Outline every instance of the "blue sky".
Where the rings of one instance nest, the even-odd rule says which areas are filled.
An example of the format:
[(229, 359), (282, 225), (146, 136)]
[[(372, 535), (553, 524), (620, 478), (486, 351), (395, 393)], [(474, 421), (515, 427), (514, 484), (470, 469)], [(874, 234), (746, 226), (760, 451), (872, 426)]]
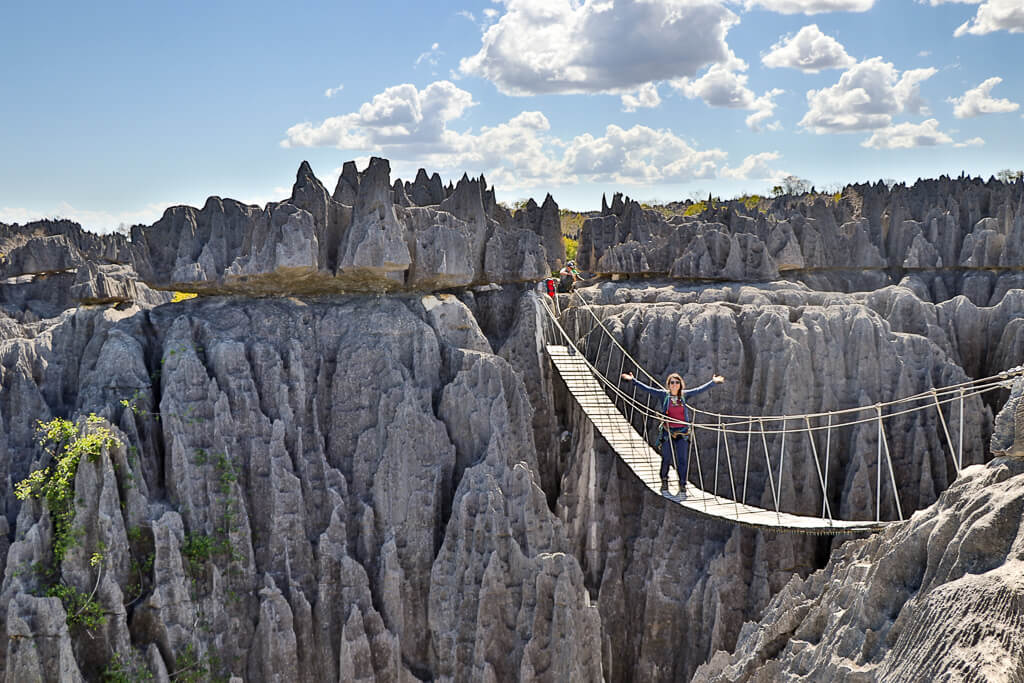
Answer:
[(1024, 79), (1019, 64), (1024, 51), (1024, 0), (586, 0), (505, 0), (498, 2), (411, 3), (65, 2), (9, 3), (0, 11), (5, 35), (0, 46), (0, 221), (17, 222), (58, 214), (103, 232), (123, 223), (152, 222), (171, 204), (201, 205), (210, 194), (261, 204), (288, 196), (298, 164), (305, 158), (331, 189), (344, 161), (382, 155), (392, 160), (392, 177), (411, 179), (420, 166), (447, 179), (484, 173), (505, 202), (551, 192), (563, 208), (597, 209), (602, 194), (622, 191), (638, 199), (669, 201), (694, 196), (765, 192), (785, 174), (795, 174), (822, 188), (879, 178), (905, 180), (949, 174), (989, 175), (1002, 168), (1024, 168)]

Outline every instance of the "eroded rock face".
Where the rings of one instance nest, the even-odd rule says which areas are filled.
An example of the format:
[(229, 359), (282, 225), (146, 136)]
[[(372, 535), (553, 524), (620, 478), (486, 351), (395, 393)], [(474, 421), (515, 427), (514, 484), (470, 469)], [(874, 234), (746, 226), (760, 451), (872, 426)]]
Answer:
[(579, 248), (579, 262), (584, 269), (607, 274), (666, 275), (682, 279), (771, 281), (783, 274), (805, 278), (831, 278), (817, 271), (885, 271), (881, 277), (897, 277), (905, 271), (921, 271), (933, 276), (935, 270), (945, 268), (1019, 270), (1024, 263), (1024, 187), (1020, 183), (943, 178), (917, 182), (914, 186), (850, 185), (838, 197), (811, 196), (779, 198), (767, 206), (748, 207), (738, 200), (710, 205), (703, 211), (691, 216), (674, 215), (669, 219), (617, 194), (610, 207), (604, 202), (600, 217), (590, 218), (584, 222)]
[(1012, 384), (1009, 398), (1003, 408), (996, 417), (992, 437), (990, 443), (990, 449), (993, 454), (1003, 456), (1024, 457), (1024, 397), (1024, 378), (1018, 377)]
[[(884, 401), (964, 380), (963, 362), (978, 370), (1024, 353), (1015, 336), (1012, 298), (991, 309), (979, 309), (961, 299), (936, 306), (915, 298), (911, 283), (865, 296), (816, 291), (791, 283), (750, 286), (689, 287), (653, 282), (641, 284), (606, 284), (580, 292), (628, 351), (659, 378), (679, 370), (692, 386), (719, 372), (728, 381), (693, 401), (696, 408), (733, 414), (801, 414)], [(638, 488), (633, 474), (615, 458), (568, 396), (560, 395), (561, 410), (571, 416), (572, 448), (562, 461), (557, 506), (609, 634), (602, 647), (607, 679), (686, 680), (713, 653), (740, 636), (745, 622), (755, 620), (794, 574), (805, 576), (828, 554), (830, 543), (796, 535), (762, 533), (678, 513), (677, 508)], [(885, 424), (904, 515), (933, 503), (956, 476), (936, 411), (932, 410)], [(832, 514), (845, 518), (873, 519), (879, 506), (888, 520), (897, 516), (890, 485), (883, 482), (881, 505), (875, 499), (877, 433), (871, 428), (848, 428), (833, 434), (828, 482)], [(788, 442), (781, 484), (781, 507), (806, 515), (822, 515), (822, 499), (809, 443), (794, 439)], [(989, 408), (977, 398), (967, 400), (966, 464), (984, 461), (984, 441), (992, 429)], [(716, 473), (716, 442), (712, 434), (700, 441), (700, 454), (690, 466), (711, 487), (717, 478), (721, 495), (730, 496), (730, 472), (722, 465)], [(774, 506), (759, 444), (750, 463), (748, 500), (767, 508)], [(1006, 340), (975, 355), (966, 340), (984, 336)], [(589, 314), (576, 308), (563, 317), (571, 334)], [(779, 442), (768, 437), (773, 466), (779, 468)], [(620, 356), (609, 357), (606, 343), (599, 360), (618, 368)], [(615, 631), (611, 623), (645, 624), (643, 629)], [(732, 437), (732, 456), (744, 451), (743, 438)], [(731, 473), (741, 486), (742, 468)]]
[(911, 681), (954, 675), (964, 681), (1012, 680), (1024, 675), (1020, 615), (1024, 589), (1020, 577), (1021, 513), (1024, 508), (1024, 460), (1000, 458), (987, 465), (968, 468), (934, 506), (870, 539), (847, 543), (837, 551), (826, 568), (802, 580), (794, 578), (767, 607), (760, 623), (745, 624), (733, 655), (721, 651), (695, 674), (694, 681), (884, 680)]
[(0, 279), (29, 274), (46, 274), (69, 270), (86, 261), (114, 263), (128, 263), (132, 260), (129, 243), (124, 235), (114, 234), (100, 236), (83, 230), (78, 224), (65, 220), (48, 220), (13, 226), (0, 224)]
[[(190, 658), (251, 679), (290, 674), (292, 680), (411, 680), (428, 672), (444, 681), (467, 675), (556, 680), (600, 680), (601, 622), (583, 583), (582, 572), (539, 485), (538, 460), (532, 441), (533, 412), (521, 379), (506, 360), (493, 354), (470, 311), (454, 297), (400, 298), (350, 297), (330, 301), (199, 299), (104, 320), (81, 350), (75, 399), (56, 403), (51, 389), (61, 376), (42, 375), (36, 394), (49, 411), (95, 412), (109, 421), (119, 445), (78, 468), (76, 524), (88, 531), (60, 565), (65, 580), (87, 592), (97, 581), (96, 599), (109, 615), (103, 628), (64, 637), (73, 651), (68, 676), (96, 677), (115, 651), (127, 655), (155, 647), (164, 668), (172, 672)], [(12, 605), (39, 588), (27, 567), (48, 562), (50, 520), (42, 505), (21, 505), (2, 592)], [(65, 331), (60, 325), (34, 337), (4, 342), (20, 354), (3, 376), (5, 390), (33, 376), (27, 362)], [(22, 479), (37, 453), (29, 427), (4, 430), (8, 451), (16, 453), (13, 479)], [(13, 671), (34, 671), (19, 649), (8, 649)], [(512, 614), (516, 646), (495, 626)], [(55, 599), (55, 618), (60, 624), (65, 611)], [(99, 567), (89, 564), (96, 551), (105, 557)], [(32, 638), (51, 637), (43, 627)]]
[(346, 165), (333, 195), (329, 194), (306, 162), (300, 167), (291, 198), (262, 209), (212, 197), (202, 210), (176, 206), (154, 225), (133, 230), (132, 251), (143, 279), (157, 287), (209, 293), (282, 293), (309, 294), (350, 291), (432, 290), (492, 282), (514, 283), (541, 279), (564, 260), (557, 206), (550, 197), (539, 214), (524, 210), (519, 220), (510, 222), (483, 178), (471, 179), (465, 175), (450, 192), (442, 188), (437, 174), (428, 179), (423, 171), (412, 184), (391, 183), (389, 161), (374, 157), (365, 171), (358, 173), (353, 163)]
[(20, 227), (0, 224), (0, 298), (0, 310), (21, 322), (33, 322), (58, 316), (62, 311), (83, 304), (157, 305), (170, 300), (171, 295), (154, 291), (142, 283), (132, 266), (130, 246), (124, 235), (114, 234), (100, 236), (83, 231), (77, 224), (62, 220), (33, 222)]
[[(972, 358), (970, 346), (952, 344), (950, 339), (986, 334), (998, 339), (1010, 325), (1008, 317), (996, 308), (945, 317), (947, 305), (923, 304), (908, 289), (895, 287), (866, 296), (817, 293), (795, 285), (707, 288), (605, 287), (593, 293), (594, 302), (643, 300), (648, 304), (598, 304), (596, 311), (640, 366), (662, 379), (671, 371), (680, 372), (691, 387), (703, 383), (714, 374), (724, 375), (728, 382), (697, 399), (695, 409), (735, 415), (799, 415), (820, 413), (882, 403), (966, 381), (965, 367), (981, 373), (1002, 356), (1024, 353), (1015, 337), (1004, 351), (989, 346), (988, 353)], [(956, 475), (937, 410), (929, 409), (886, 420), (887, 442), (893, 454), (894, 477), (904, 512), (932, 504)], [(829, 506), (840, 518), (853, 519), (895, 518), (898, 514), (891, 483), (883, 483), (882, 499), (876, 500), (874, 485), (878, 475), (876, 422), (830, 431)], [(785, 467), (778, 473), (782, 438), (769, 434), (767, 443), (782, 507), (799, 514), (820, 515), (823, 503), (813, 451), (806, 435), (792, 435), (786, 439)], [(972, 396), (965, 403), (965, 463), (981, 463), (985, 457), (984, 443), (991, 431), (991, 411), (980, 397)], [(775, 507), (762, 445), (758, 439), (749, 463), (748, 499), (763, 508)], [(716, 453), (723, 452), (714, 432), (705, 432), (697, 443), (704, 478), (727, 482), (741, 475), (727, 470), (722, 458), (716, 473)], [(576, 308), (568, 315), (569, 329), (587, 331), (591, 314)], [(606, 343), (598, 360), (599, 366), (622, 363), (622, 356), (611, 357)], [(731, 451), (743, 453), (747, 445), (742, 435), (732, 435)], [(960, 414), (958, 405), (944, 412), (947, 423)], [(825, 434), (818, 433), (817, 452), (826, 452)], [(763, 424), (768, 432), (783, 428), (781, 420)], [(794, 430), (805, 426), (792, 421), (785, 426)], [(871, 420), (873, 412), (855, 416)]]
[[(122, 235), (95, 236), (66, 221), (46, 221), (5, 228), (0, 238), (0, 277), (50, 276), (80, 270), (71, 293), (80, 304), (128, 301), (158, 304), (151, 292), (138, 290), (136, 279), (156, 289), (218, 294), (269, 295), (288, 294), (305, 295), (348, 292), (431, 291), (492, 283), (506, 284), (538, 281), (561, 267), (565, 259), (558, 207), (549, 194), (540, 208), (532, 201), (512, 217), (496, 200), (485, 179), (464, 177), (455, 186), (443, 187), (437, 173), (428, 178), (422, 169), (413, 183), (391, 182), (389, 161), (374, 157), (362, 173), (351, 161), (345, 165), (333, 195), (319, 181), (306, 161), (299, 168), (290, 198), (261, 207), (211, 196), (203, 207), (171, 206), (153, 226), (133, 226), (130, 241)], [(57, 310), (27, 293), (6, 295), (0, 303), (12, 303), (36, 317), (53, 317)]]
[[(255, 300), (213, 297), (144, 310), (81, 309), (44, 324), (27, 325), (5, 342), (4, 396), (20, 391), (41, 415), (96, 412), (110, 421), (123, 445), (81, 469), (78, 519), (91, 532), (64, 564), (68, 579), (88, 590), (98, 579), (87, 559), (102, 546), (107, 557), (96, 594), (111, 614), (91, 655), (81, 649), (82, 635), (69, 634), (76, 672), (95, 677), (113, 651), (133, 653), (152, 670), (172, 671), (191, 656), (220, 662), (221, 671), (257, 678), (284, 671), (295, 679), (411, 680), (415, 677), (545, 680), (676, 680), (689, 677), (715, 650), (730, 649), (793, 575), (807, 576), (822, 564), (831, 542), (803, 536), (771, 535), (692, 517), (636, 484), (552, 377), (541, 352), (540, 311), (532, 294), (485, 288), (455, 296)], [(703, 397), (699, 406), (718, 410), (801, 411), (918, 391), (928, 379), (940, 385), (963, 378), (960, 361), (981, 369), (1019, 352), (1011, 314), (1015, 293), (990, 310), (955, 301), (937, 306), (919, 301), (910, 283), (868, 296), (816, 292), (796, 283), (751, 287), (604, 286), (583, 292), (642, 363), (657, 373), (679, 368), (689, 380), (719, 371), (730, 381)], [(945, 454), (931, 443), (940, 428), (925, 419), (891, 435), (905, 511), (928, 504), (951, 476)], [(2, 589), (8, 601), (36, 590), (18, 569), (47, 559), (49, 520), (39, 505), (21, 505)], [(858, 494), (875, 461), (856, 454), (858, 433), (833, 449), (834, 509), (843, 516), (872, 516), (875, 500)], [(820, 511), (809, 453), (790, 444), (782, 497), (810, 515)], [(26, 421), (10, 419), (3, 431), (18, 481), (38, 454)], [(970, 406), (968, 463), (985, 457), (978, 443), (990, 430), (981, 403)], [(978, 329), (1007, 341), (981, 352), (954, 340), (979, 335)], [(767, 500), (756, 466), (751, 476), (751, 497)], [(701, 458), (706, 478), (714, 473), (713, 446)], [(195, 550), (205, 537), (211, 544), (208, 558)], [(0, 416), (20, 414), (10, 404)]]

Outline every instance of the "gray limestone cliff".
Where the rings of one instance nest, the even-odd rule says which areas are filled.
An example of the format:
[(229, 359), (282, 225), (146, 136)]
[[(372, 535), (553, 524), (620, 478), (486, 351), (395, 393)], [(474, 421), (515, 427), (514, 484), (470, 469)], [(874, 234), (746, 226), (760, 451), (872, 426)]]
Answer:
[(1021, 513), (1024, 508), (1024, 459), (1004, 457), (968, 468), (935, 505), (914, 515), (909, 521), (865, 540), (847, 543), (835, 552), (828, 566), (805, 579), (793, 578), (768, 606), (759, 622), (743, 626), (734, 653), (719, 652), (696, 672), (695, 681), (788, 681), (805, 680), (888, 681), (953, 680), (972, 681), (1017, 680), (1024, 676), (1021, 565)]
[(1006, 285), (993, 284), (1005, 278), (1019, 288), (1024, 260), (1024, 183), (1005, 184), (997, 180), (943, 178), (917, 182), (913, 186), (851, 185), (835, 196), (809, 194), (748, 205), (739, 200), (705, 203), (702, 210), (683, 216), (694, 205), (672, 205), (680, 212), (670, 217), (617, 194), (610, 207), (605, 204), (600, 215), (584, 221), (579, 248), (579, 263), (584, 269), (606, 274), (668, 276), (689, 280), (771, 281), (782, 277), (816, 283), (817, 288), (860, 289), (892, 283), (907, 273), (920, 272), (922, 277), (936, 277), (938, 271), (946, 270), (941, 286), (955, 294), (978, 290), (980, 283), (987, 283), (989, 297)]
[[(95, 599), (107, 615), (103, 626), (60, 631), (72, 675), (97, 678), (116, 652), (126, 657), (154, 645), (168, 671), (195, 657), (209, 667), (263, 681), (271, 672), (298, 680), (414, 680), (431, 671), (433, 677), (562, 680), (599, 680), (600, 621), (584, 586), (582, 572), (539, 484), (538, 458), (532, 439), (533, 410), (519, 374), (491, 349), (465, 306), (452, 296), (400, 299), (357, 297), (325, 302), (206, 299), (111, 315), (109, 308), (80, 309), (28, 337), (4, 340), (3, 396), (18, 392), (21, 406), (6, 404), (2, 412), (6, 481), (19, 481), (46, 462), (26, 417), (96, 413), (117, 438), (95, 461), (81, 460), (75, 480), (75, 527), (83, 532), (53, 571), (84, 594), (96, 583)], [(32, 603), (51, 579), (38, 568), (55, 564), (49, 508), (34, 502), (18, 505), (9, 489), (5, 503), (14, 538), (4, 553), (7, 633), (28, 631), (6, 650), (6, 680), (22, 680), (45, 664), (22, 654), (54, 639), (38, 612), (45, 606), (49, 624), (74, 616), (57, 599)], [(78, 362), (34, 378), (34, 368), (58, 340)], [(517, 648), (497, 625), (510, 618)]]
[[(374, 157), (362, 173), (347, 163), (332, 196), (304, 162), (289, 199), (260, 208), (213, 196), (202, 209), (173, 207), (154, 225), (133, 228), (131, 246), (134, 265), (144, 280), (161, 288), (214, 293), (271, 294), (282, 290), (307, 294), (353, 291), (432, 290), (490, 283), (516, 283), (543, 278), (565, 258), (559, 235), (552, 237), (550, 210), (538, 216), (524, 215), (514, 222), (496, 202), (484, 179), (463, 177), (449, 193), (440, 187), (440, 179), (428, 180), (422, 171), (413, 184), (391, 183), (389, 161)], [(557, 206), (551, 201), (557, 230)]]

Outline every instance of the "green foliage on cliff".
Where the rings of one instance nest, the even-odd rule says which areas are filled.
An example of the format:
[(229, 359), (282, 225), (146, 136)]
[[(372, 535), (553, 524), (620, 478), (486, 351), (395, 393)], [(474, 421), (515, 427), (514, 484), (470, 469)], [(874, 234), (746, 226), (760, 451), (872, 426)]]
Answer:
[(134, 651), (130, 654), (123, 654), (115, 652), (101, 675), (101, 680), (105, 683), (140, 683), (153, 680), (154, 676), (139, 655)]
[(90, 413), (84, 432), (80, 434), (73, 423), (63, 418), (56, 418), (46, 423), (38, 422), (37, 432), (41, 434), (40, 443), (53, 458), (55, 465), (30, 472), (27, 478), (17, 483), (14, 494), (20, 499), (43, 498), (53, 520), (54, 532), (54, 565), (58, 564), (75, 541), (73, 526), (74, 514), (74, 481), (82, 456), (94, 463), (105, 448), (113, 447), (117, 442), (108, 428), (102, 426), (102, 418)]
[(64, 583), (60, 576), (60, 564), (68, 550), (76, 543), (79, 533), (74, 527), (74, 489), (75, 477), (83, 456), (94, 463), (105, 449), (113, 447), (118, 442), (107, 427), (102, 426), (103, 419), (90, 413), (84, 430), (80, 433), (72, 421), (60, 418), (38, 423), (37, 431), (40, 435), (40, 444), (53, 459), (54, 465), (34, 471), (25, 479), (17, 483), (14, 494), (21, 500), (34, 498), (43, 500), (53, 523), (53, 565), (50, 569), (39, 568), (40, 572), (50, 583), (45, 592), (47, 596), (59, 598), (64, 605), (68, 627), (81, 627), (91, 631), (107, 621), (105, 612), (95, 597), (103, 567), (105, 546), (100, 542), (98, 551), (92, 554), (89, 564), (97, 570), (96, 585), (91, 593), (86, 593), (72, 585)]
[(107, 617), (102, 607), (94, 598), (95, 593), (89, 594), (79, 590), (74, 586), (58, 582), (47, 590), (47, 596), (60, 598), (67, 614), (66, 621), (69, 627), (81, 626), (90, 631), (105, 623)]

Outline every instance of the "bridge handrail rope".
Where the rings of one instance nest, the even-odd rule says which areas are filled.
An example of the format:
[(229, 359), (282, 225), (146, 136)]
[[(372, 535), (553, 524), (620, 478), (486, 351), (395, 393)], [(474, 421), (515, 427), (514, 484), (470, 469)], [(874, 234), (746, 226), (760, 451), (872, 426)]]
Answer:
[[(762, 443), (766, 460), (767, 472), (771, 481), (770, 486), (776, 511), (779, 509), (782, 480), (775, 483), (767, 447), (766, 436), (770, 434), (783, 434), (793, 432), (808, 431), (809, 437), (813, 439), (810, 433), (822, 428), (775, 430), (764, 430), (764, 417), (757, 420), (759, 429), (762, 433)], [(594, 376), (614, 393), (617, 397), (622, 399), (624, 404), (630, 404), (633, 409), (638, 409), (644, 417), (659, 420), (663, 419), (663, 415), (659, 412), (651, 410), (648, 405), (641, 404), (621, 391), (616, 384), (610, 382), (601, 372), (594, 368)], [(699, 430), (712, 431), (719, 431), (723, 433), (742, 434), (748, 434), (748, 439), (752, 433), (752, 427), (746, 430), (730, 429), (723, 427), (716, 428), (696, 421), (696, 414), (691, 426), (695, 433)], [(690, 442), (698, 456), (696, 460), (697, 472), (701, 489), (704, 489), (703, 475), (699, 455), (698, 439), (694, 438)], [(837, 428), (870, 422), (880, 418), (875, 417), (853, 422), (826, 425), (827, 437), (829, 437), (833, 427)], [(950, 452), (957, 474), (961, 468), (962, 458), (962, 451), (957, 451), (951, 448)], [(823, 486), (823, 504), (824, 512), (831, 520), (831, 514), (825, 492), (827, 487)], [(894, 483), (893, 492), (896, 503), (897, 511), (902, 519), (901, 505)], [(556, 320), (552, 320), (565, 340), (569, 341), (569, 335)], [(885, 447), (888, 466), (890, 470), (890, 479), (894, 481), (894, 477), (891, 473), (892, 469), (891, 459), (886, 442)], [(643, 439), (649, 442), (647, 430), (647, 418), (643, 424)], [(887, 419), (898, 414), (909, 413), (922, 408), (916, 408), (899, 413), (893, 413), (884, 417)], [(752, 424), (753, 420), (749, 418), (734, 424)], [(819, 474), (819, 482), (823, 484), (827, 483), (827, 478)], [(830, 438), (826, 439), (827, 456), (831, 446)], [(993, 382), (991, 388), (1001, 386), (1001, 382)], [(744, 480), (744, 488), (746, 488), (747, 480), (746, 470)], [(982, 392), (977, 390), (970, 395), (975, 395)], [(780, 475), (782, 470), (782, 462), (780, 457)], [(863, 409), (867, 410), (875, 406), (868, 406)], [(804, 418), (809, 422), (810, 414)], [(749, 462), (749, 442), (747, 457)], [(875, 467), (881, 467), (880, 461)], [(826, 471), (828, 466), (828, 461), (826, 461)], [(964, 391), (963, 397), (968, 396)], [(744, 501), (747, 496), (744, 492)], [(717, 492), (717, 484), (714, 492)]]
[[(731, 421), (728, 426), (751, 424), (756, 419), (769, 422), (808, 418), (818, 418), (871, 411), (878, 407), (884, 408), (908, 402), (929, 400), (936, 396), (950, 394), (950, 398), (938, 403), (946, 403), (980, 394), (1004, 386), (1009, 379), (1024, 374), (1024, 366), (1018, 366), (988, 377), (967, 381), (941, 388), (932, 388), (914, 395), (869, 405), (822, 412), (788, 415), (765, 415), (755, 416), (730, 414), (707, 411), (688, 405), (692, 412), (707, 416), (713, 422), (720, 418)], [(597, 325), (584, 336), (589, 336), (598, 327), (602, 329), (613, 345), (645, 375), (655, 387), (665, 388), (638, 363), (618, 341), (585, 299), (576, 290), (571, 293), (581, 303), (581, 307), (589, 313)], [(914, 408), (887, 413), (885, 419), (923, 410), (932, 406), (919, 406)], [(874, 416), (848, 422), (833, 423), (832, 427), (844, 427), (874, 421)], [(793, 430), (766, 430), (766, 434), (773, 434), (805, 431), (804, 427)], [(824, 430), (827, 426), (812, 426), (811, 430)], [(731, 433), (745, 434), (747, 430), (731, 430)], [(701, 429), (716, 429), (702, 425)], [(969, 386), (974, 390), (970, 393), (966, 393)], [(652, 415), (658, 417), (660, 413)]]
[[(787, 434), (808, 431), (825, 431), (874, 422), (878, 417), (870, 416), (857, 420), (789, 429), (764, 429), (764, 422), (782, 422), (793, 419), (830, 418), (837, 415), (874, 411), (878, 408), (931, 397), (937, 409), (944, 404), (963, 400), (1004, 386), (1008, 378), (1024, 373), (1024, 368), (1014, 368), (990, 377), (958, 384), (942, 389), (934, 389), (903, 399), (821, 413), (811, 413), (782, 416), (747, 416), (720, 414), (688, 406), (695, 418), (701, 414), (713, 419), (720, 417), (732, 420), (718, 427), (711, 423), (700, 423), (694, 419), (691, 424), (692, 430), (719, 431), (728, 434), (745, 435), (753, 431), (754, 421), (765, 435)], [(635, 411), (645, 418), (663, 421), (664, 415), (622, 391), (618, 384), (610, 381), (605, 373), (595, 372), (596, 378), (631, 408), (631, 416)], [(885, 420), (932, 408), (931, 405), (922, 405), (882, 415)], [(652, 382), (656, 382), (621, 346), (606, 329), (606, 334), (625, 357), (629, 358)], [(571, 336), (557, 321), (553, 321), (564, 339), (570, 342)], [(963, 388), (972, 384), (978, 385), (969, 394)], [(939, 400), (938, 395), (950, 394), (949, 398)], [(962, 463), (954, 461), (958, 472)], [(733, 429), (747, 425), (748, 429)], [(950, 452), (957, 453), (952, 447), (950, 442)], [(942, 421), (945, 426), (945, 419), (942, 415)]]
[[(720, 414), (689, 407), (691, 413), (730, 420), (722, 430), (728, 433), (745, 434), (748, 430), (728, 429), (735, 426), (752, 425), (755, 421), (766, 422), (779, 422), (796, 419), (829, 418), (838, 415), (863, 413), (903, 402), (933, 398), (938, 405), (973, 396), (1005, 386), (1008, 379), (1024, 372), (1023, 368), (1006, 371), (990, 377), (954, 385), (940, 389), (933, 389), (899, 399), (822, 413), (812, 413), (782, 416), (753, 416)], [(650, 410), (646, 405), (627, 395), (600, 372), (598, 377), (606, 386), (649, 418), (663, 419), (662, 413)], [(615, 339), (605, 328), (606, 335), (610, 338), (617, 349), (627, 358), (656, 386), (660, 386)], [(921, 406), (887, 414), (886, 419), (906, 415), (928, 409), (932, 405)], [(858, 420), (830, 424), (834, 428), (846, 427), (873, 422), (876, 418), (869, 417)], [(805, 427), (794, 429), (766, 429), (765, 434), (777, 434), (807, 431)], [(712, 425), (696, 424), (694, 428), (713, 431), (718, 429)], [(812, 432), (829, 429), (827, 425), (811, 427)], [(970, 394), (963, 388), (972, 384), (977, 385)], [(939, 401), (936, 397), (950, 393), (949, 398)], [(569, 334), (562, 329), (563, 338), (569, 339)], [(588, 337), (593, 333), (593, 329), (583, 337)], [(603, 327), (598, 318), (597, 323)]]

